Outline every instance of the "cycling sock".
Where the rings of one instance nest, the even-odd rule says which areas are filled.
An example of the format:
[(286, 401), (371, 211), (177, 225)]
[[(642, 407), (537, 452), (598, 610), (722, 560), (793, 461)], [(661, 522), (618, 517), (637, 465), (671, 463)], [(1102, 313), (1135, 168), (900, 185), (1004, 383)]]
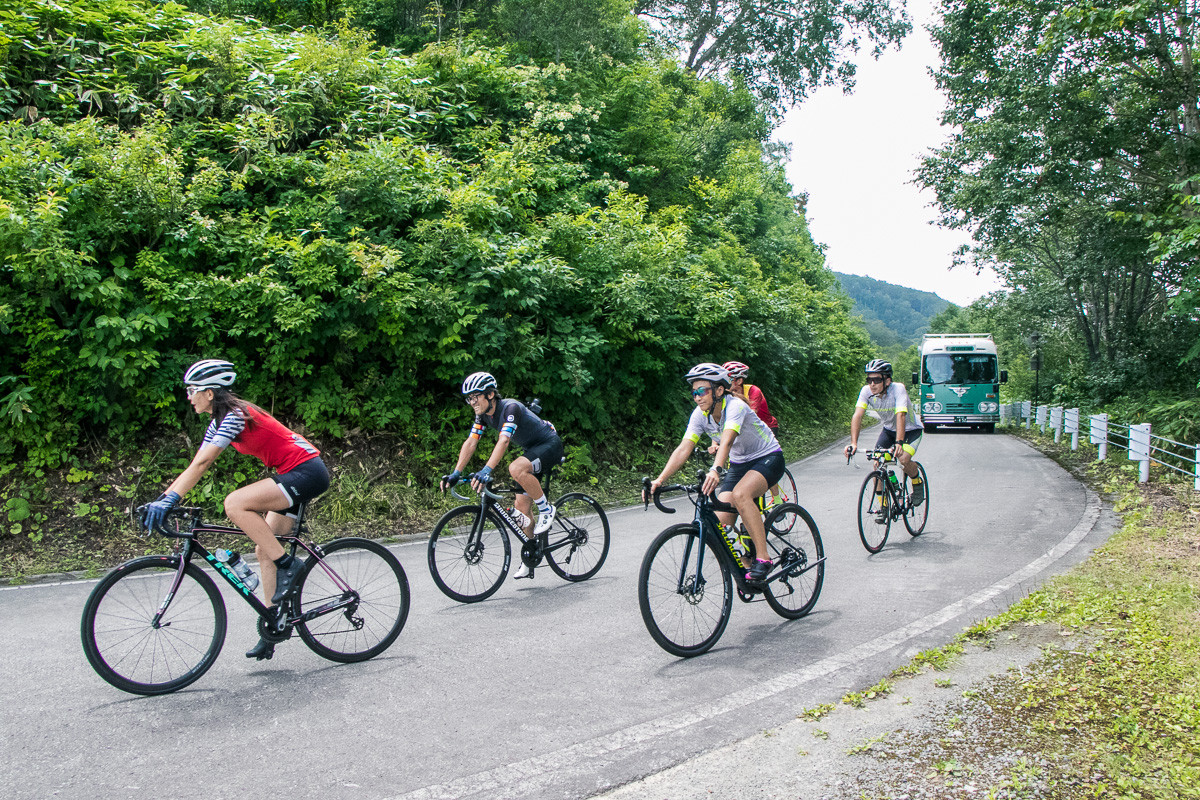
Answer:
[(286, 569), (291, 565), (293, 557), (292, 555), (286, 553), (278, 559), (275, 559), (273, 563), (280, 569)]
[(922, 482), (919, 477), (914, 477), (909, 479), (912, 485), (918, 485)]
[(539, 513), (545, 513), (550, 511), (550, 506), (544, 494), (543, 496), (536, 501), (537, 506)]

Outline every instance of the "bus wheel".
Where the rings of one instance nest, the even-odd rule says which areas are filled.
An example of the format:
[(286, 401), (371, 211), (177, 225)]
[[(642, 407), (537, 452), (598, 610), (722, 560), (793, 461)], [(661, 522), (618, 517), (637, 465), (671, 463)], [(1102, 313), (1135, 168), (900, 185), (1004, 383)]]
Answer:
[(935, 433), (937, 429), (936, 425), (929, 423), (924, 423), (924, 433)]
[(987, 423), (980, 426), (980, 428), (984, 433), (991, 434), (995, 432), (995, 423)]

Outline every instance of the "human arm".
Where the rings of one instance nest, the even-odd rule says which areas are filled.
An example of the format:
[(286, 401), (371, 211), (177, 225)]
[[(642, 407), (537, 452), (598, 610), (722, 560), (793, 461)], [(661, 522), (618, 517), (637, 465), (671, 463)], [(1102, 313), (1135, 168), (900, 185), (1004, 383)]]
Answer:
[(738, 434), (736, 430), (725, 429), (722, 433), (720, 444), (717, 450), (712, 467), (707, 472), (702, 489), (702, 493), (709, 494), (718, 486), (720, 478), (718, 468), (727, 466), (729, 453)]
[(503, 458), (509, 445), (510, 437), (502, 432), (498, 438), (498, 441), (484, 466), (476, 473), (476, 477), (472, 482), (472, 487), (477, 491), (482, 491), (484, 482), (490, 478), (492, 472), (499, 464)]
[(650, 483), (650, 495), (642, 499), (649, 500), (662, 484), (676, 472), (685, 463), (692, 453), (696, 445), (696, 441), (689, 437), (685, 437), (675, 449), (658, 477)]
[(462, 470), (474, 455), (479, 439), (477, 435), (469, 435), (460, 448), (459, 456), (454, 469), (450, 474), (443, 477), (440, 483), (440, 489), (443, 493), (451, 486), (458, 482)]
[(167, 515), (197, 483), (220, 455), (224, 448), (218, 445), (205, 442), (201, 447), (189, 465), (168, 487), (160, 497), (148, 505), (143, 523), (148, 529), (153, 530), (161, 526)]
[(906, 425), (907, 411), (897, 411), (895, 416), (896, 432), (896, 439), (891, 451), (894, 458), (898, 460), (903, 451), (903, 445), (906, 439)]

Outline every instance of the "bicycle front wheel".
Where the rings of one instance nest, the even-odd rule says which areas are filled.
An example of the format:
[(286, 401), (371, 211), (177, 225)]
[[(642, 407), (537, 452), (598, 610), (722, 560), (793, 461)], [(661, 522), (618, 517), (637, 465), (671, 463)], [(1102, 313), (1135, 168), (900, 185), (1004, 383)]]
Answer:
[(806, 510), (794, 503), (787, 503), (773, 508), (764, 522), (769, 553), (775, 564), (771, 572), (780, 571), (779, 578), (773, 578), (765, 585), (764, 594), (768, 605), (781, 616), (790, 619), (797, 619), (808, 614), (815, 605), (822, 589), (825, 567), (822, 541), (815, 522)]
[(694, 523), (676, 525), (665, 530), (652, 542), (645, 555), (640, 569), (638, 586), (641, 614), (651, 636), (666, 651), (679, 657), (692, 657), (706, 652), (719, 640), (731, 616), (733, 593), (732, 575), (727, 564), (721, 560), (711, 542), (706, 542), (702, 554), (698, 529)]
[[(858, 525), (861, 540), (868, 553), (878, 553), (886, 543), (891, 525), (890, 498), (885, 486), (886, 476), (880, 471), (875, 471), (868, 475), (863, 482), (859, 498)], [(883, 493), (878, 495), (876, 487)]]
[(556, 515), (548, 534), (552, 546), (565, 538), (571, 544), (546, 552), (547, 562), (553, 571), (562, 578), (569, 581), (584, 581), (595, 575), (606, 560), (610, 544), (610, 531), (606, 515), (599, 503), (588, 495), (580, 493), (567, 493), (555, 501)]
[[(310, 558), (298, 592), (301, 614), (332, 605), (338, 606), (329, 612), (296, 625), (299, 635), (311, 650), (324, 658), (345, 663), (367, 660), (383, 652), (394, 642), (405, 624), (410, 606), (410, 587), (403, 567), (393, 553), (379, 543), (359, 538), (342, 538), (321, 546), (324, 554), (320, 559)], [(348, 599), (354, 601), (347, 605), (340, 605)]]
[(468, 603), (481, 601), (491, 596), (500, 586), (509, 571), (511, 548), (508, 537), (497, 521), (489, 515), (483, 515), (479, 506), (461, 506), (448, 512), (435, 526), (428, 543), (428, 564), (435, 583), (444, 594), (459, 602)]
[(193, 562), (186, 565), (178, 588), (157, 624), (153, 624), (154, 618), (172, 588), (179, 567), (178, 556), (150, 556), (133, 560), (114, 569), (94, 588), (85, 605), (81, 625), (82, 644), (89, 663), (101, 678), (122, 691), (143, 695), (157, 695), (175, 691), (196, 681), (212, 666), (223, 647), (227, 627), (227, 613), (216, 584)]
[(928, 518), (929, 498), (929, 484), (926, 472), (922, 464), (917, 463), (919, 475), (924, 491), (921, 502), (915, 504), (911, 502), (913, 488), (910, 477), (904, 475), (906, 496), (910, 498), (909, 506), (904, 515), (904, 523), (909, 533), (914, 537), (920, 535), (924, 530)]

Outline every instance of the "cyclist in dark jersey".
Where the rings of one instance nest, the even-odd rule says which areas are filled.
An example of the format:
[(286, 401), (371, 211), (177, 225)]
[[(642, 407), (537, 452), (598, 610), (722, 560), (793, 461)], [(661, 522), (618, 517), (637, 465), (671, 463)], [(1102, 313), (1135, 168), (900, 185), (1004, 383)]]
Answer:
[[(145, 523), (150, 530), (160, 526), (167, 514), (197, 483), (230, 444), (236, 451), (257, 457), (277, 474), (237, 489), (226, 497), (224, 507), (227, 516), (255, 543), (264, 598), (269, 607), (279, 604), (294, 588), (305, 561), (287, 554), (275, 536), (289, 534), (301, 504), (323, 493), (329, 486), (329, 475), (318, 450), (305, 439), (286, 428), (263, 409), (236, 396), (230, 389), (237, 377), (231, 362), (209, 359), (194, 363), (184, 375), (188, 398), (196, 412), (213, 415), (198, 452), (190, 464), (148, 508)], [(247, 658), (268, 659), (274, 655), (274, 644), (260, 638), (259, 644), (246, 653)]]
[[(461, 392), (476, 414), (471, 431), (461, 448), (458, 460), (453, 471), (442, 478), (440, 485), (442, 492), (459, 481), (462, 470), (471, 459), (486, 428), (499, 431), (498, 441), (486, 463), (477, 473), (471, 485), (479, 492), (506, 453), (510, 441), (514, 442), (525, 451), (509, 464), (509, 474), (525, 493), (517, 495), (514, 502), (516, 510), (527, 518), (531, 517), (531, 505), (536, 502), (538, 513), (531, 535), (540, 535), (549, 530), (555, 513), (544, 494), (539, 479), (543, 469), (558, 464), (564, 455), (563, 444), (552, 424), (542, 420), (522, 403), (498, 396), (496, 379), (487, 372), (477, 372), (468, 376), (462, 384)], [(514, 574), (514, 578), (533, 577), (533, 570), (523, 563)]]

